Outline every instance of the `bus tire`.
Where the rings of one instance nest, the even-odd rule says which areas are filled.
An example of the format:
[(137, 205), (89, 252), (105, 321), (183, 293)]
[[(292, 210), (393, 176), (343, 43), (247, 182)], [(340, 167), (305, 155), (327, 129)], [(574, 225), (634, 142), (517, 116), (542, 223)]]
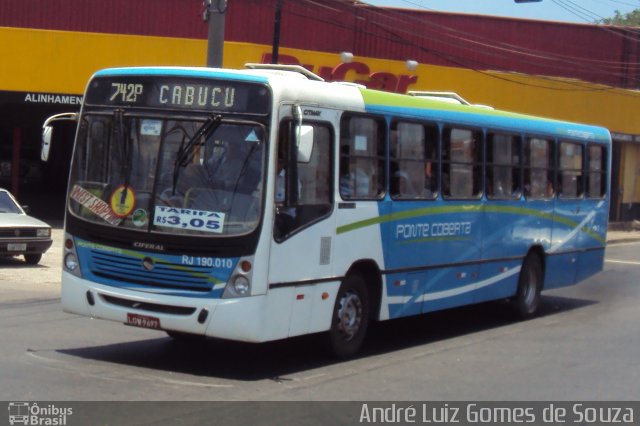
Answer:
[(541, 262), (538, 255), (531, 253), (525, 259), (519, 276), (518, 285), (516, 296), (512, 300), (512, 305), (516, 314), (520, 319), (524, 320), (532, 318), (537, 312), (540, 302), (540, 296), (543, 284), (543, 275)]
[(369, 324), (370, 312), (369, 294), (364, 280), (362, 276), (358, 274), (352, 274), (347, 276), (341, 285), (337, 295), (334, 307), (329, 335), (329, 340), (331, 348), (334, 354), (341, 358), (346, 358), (351, 357), (359, 351), (364, 341)]
[(165, 330), (166, 334), (173, 339), (178, 342), (187, 343), (192, 343), (204, 341), (206, 339), (205, 336), (196, 334), (189, 333), (170, 330)]

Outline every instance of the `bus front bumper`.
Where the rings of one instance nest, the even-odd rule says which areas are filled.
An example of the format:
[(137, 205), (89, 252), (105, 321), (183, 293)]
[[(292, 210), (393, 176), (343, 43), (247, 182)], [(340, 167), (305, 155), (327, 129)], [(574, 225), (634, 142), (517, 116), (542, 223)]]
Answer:
[(264, 320), (265, 296), (256, 296), (234, 299), (210, 299), (168, 296), (160, 294), (118, 288), (89, 282), (63, 270), (61, 297), (62, 305), (65, 312), (119, 322), (124, 324), (203, 335), (212, 337), (256, 343), (274, 339), (265, 330), (266, 324)]

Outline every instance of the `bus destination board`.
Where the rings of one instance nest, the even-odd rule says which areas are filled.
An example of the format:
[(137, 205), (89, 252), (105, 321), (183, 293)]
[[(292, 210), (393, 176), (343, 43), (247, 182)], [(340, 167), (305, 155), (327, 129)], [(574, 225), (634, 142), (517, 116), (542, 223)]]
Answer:
[(90, 105), (143, 107), (153, 108), (229, 112), (256, 114), (267, 114), (269, 110), (270, 98), (269, 91), (265, 85), (234, 81), (225, 81), (204, 79), (140, 76), (99, 77), (92, 80), (87, 91), (85, 102)]

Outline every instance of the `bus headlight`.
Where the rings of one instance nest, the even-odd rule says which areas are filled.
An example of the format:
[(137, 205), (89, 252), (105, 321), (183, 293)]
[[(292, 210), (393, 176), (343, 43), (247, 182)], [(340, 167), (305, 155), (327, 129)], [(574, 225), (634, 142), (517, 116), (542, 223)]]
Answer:
[(230, 282), (226, 287), (222, 298), (244, 297), (250, 295), (251, 286), (250, 281), (246, 276), (242, 275), (235, 275)]
[(247, 277), (243, 276), (236, 276), (232, 284), (234, 291), (239, 295), (243, 296), (248, 294), (250, 290), (250, 283)]
[(63, 270), (68, 272), (78, 277), (82, 277), (81, 270), (77, 254), (73, 238), (71, 235), (65, 233), (64, 244)]
[(251, 285), (253, 273), (253, 266), (254, 260), (253, 256), (244, 256), (238, 260), (232, 274), (225, 287), (222, 298), (234, 298), (251, 296), (251, 292), (252, 290)]
[(71, 253), (67, 253), (64, 260), (65, 268), (70, 271), (73, 272), (78, 268), (78, 262), (76, 257), (75, 254)]

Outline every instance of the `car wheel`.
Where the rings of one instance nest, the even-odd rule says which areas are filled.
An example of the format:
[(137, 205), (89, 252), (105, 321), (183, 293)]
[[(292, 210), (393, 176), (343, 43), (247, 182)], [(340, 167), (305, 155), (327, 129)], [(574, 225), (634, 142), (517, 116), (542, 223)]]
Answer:
[(24, 254), (24, 258), (25, 258), (27, 264), (34, 265), (39, 263), (42, 257), (42, 254)]

